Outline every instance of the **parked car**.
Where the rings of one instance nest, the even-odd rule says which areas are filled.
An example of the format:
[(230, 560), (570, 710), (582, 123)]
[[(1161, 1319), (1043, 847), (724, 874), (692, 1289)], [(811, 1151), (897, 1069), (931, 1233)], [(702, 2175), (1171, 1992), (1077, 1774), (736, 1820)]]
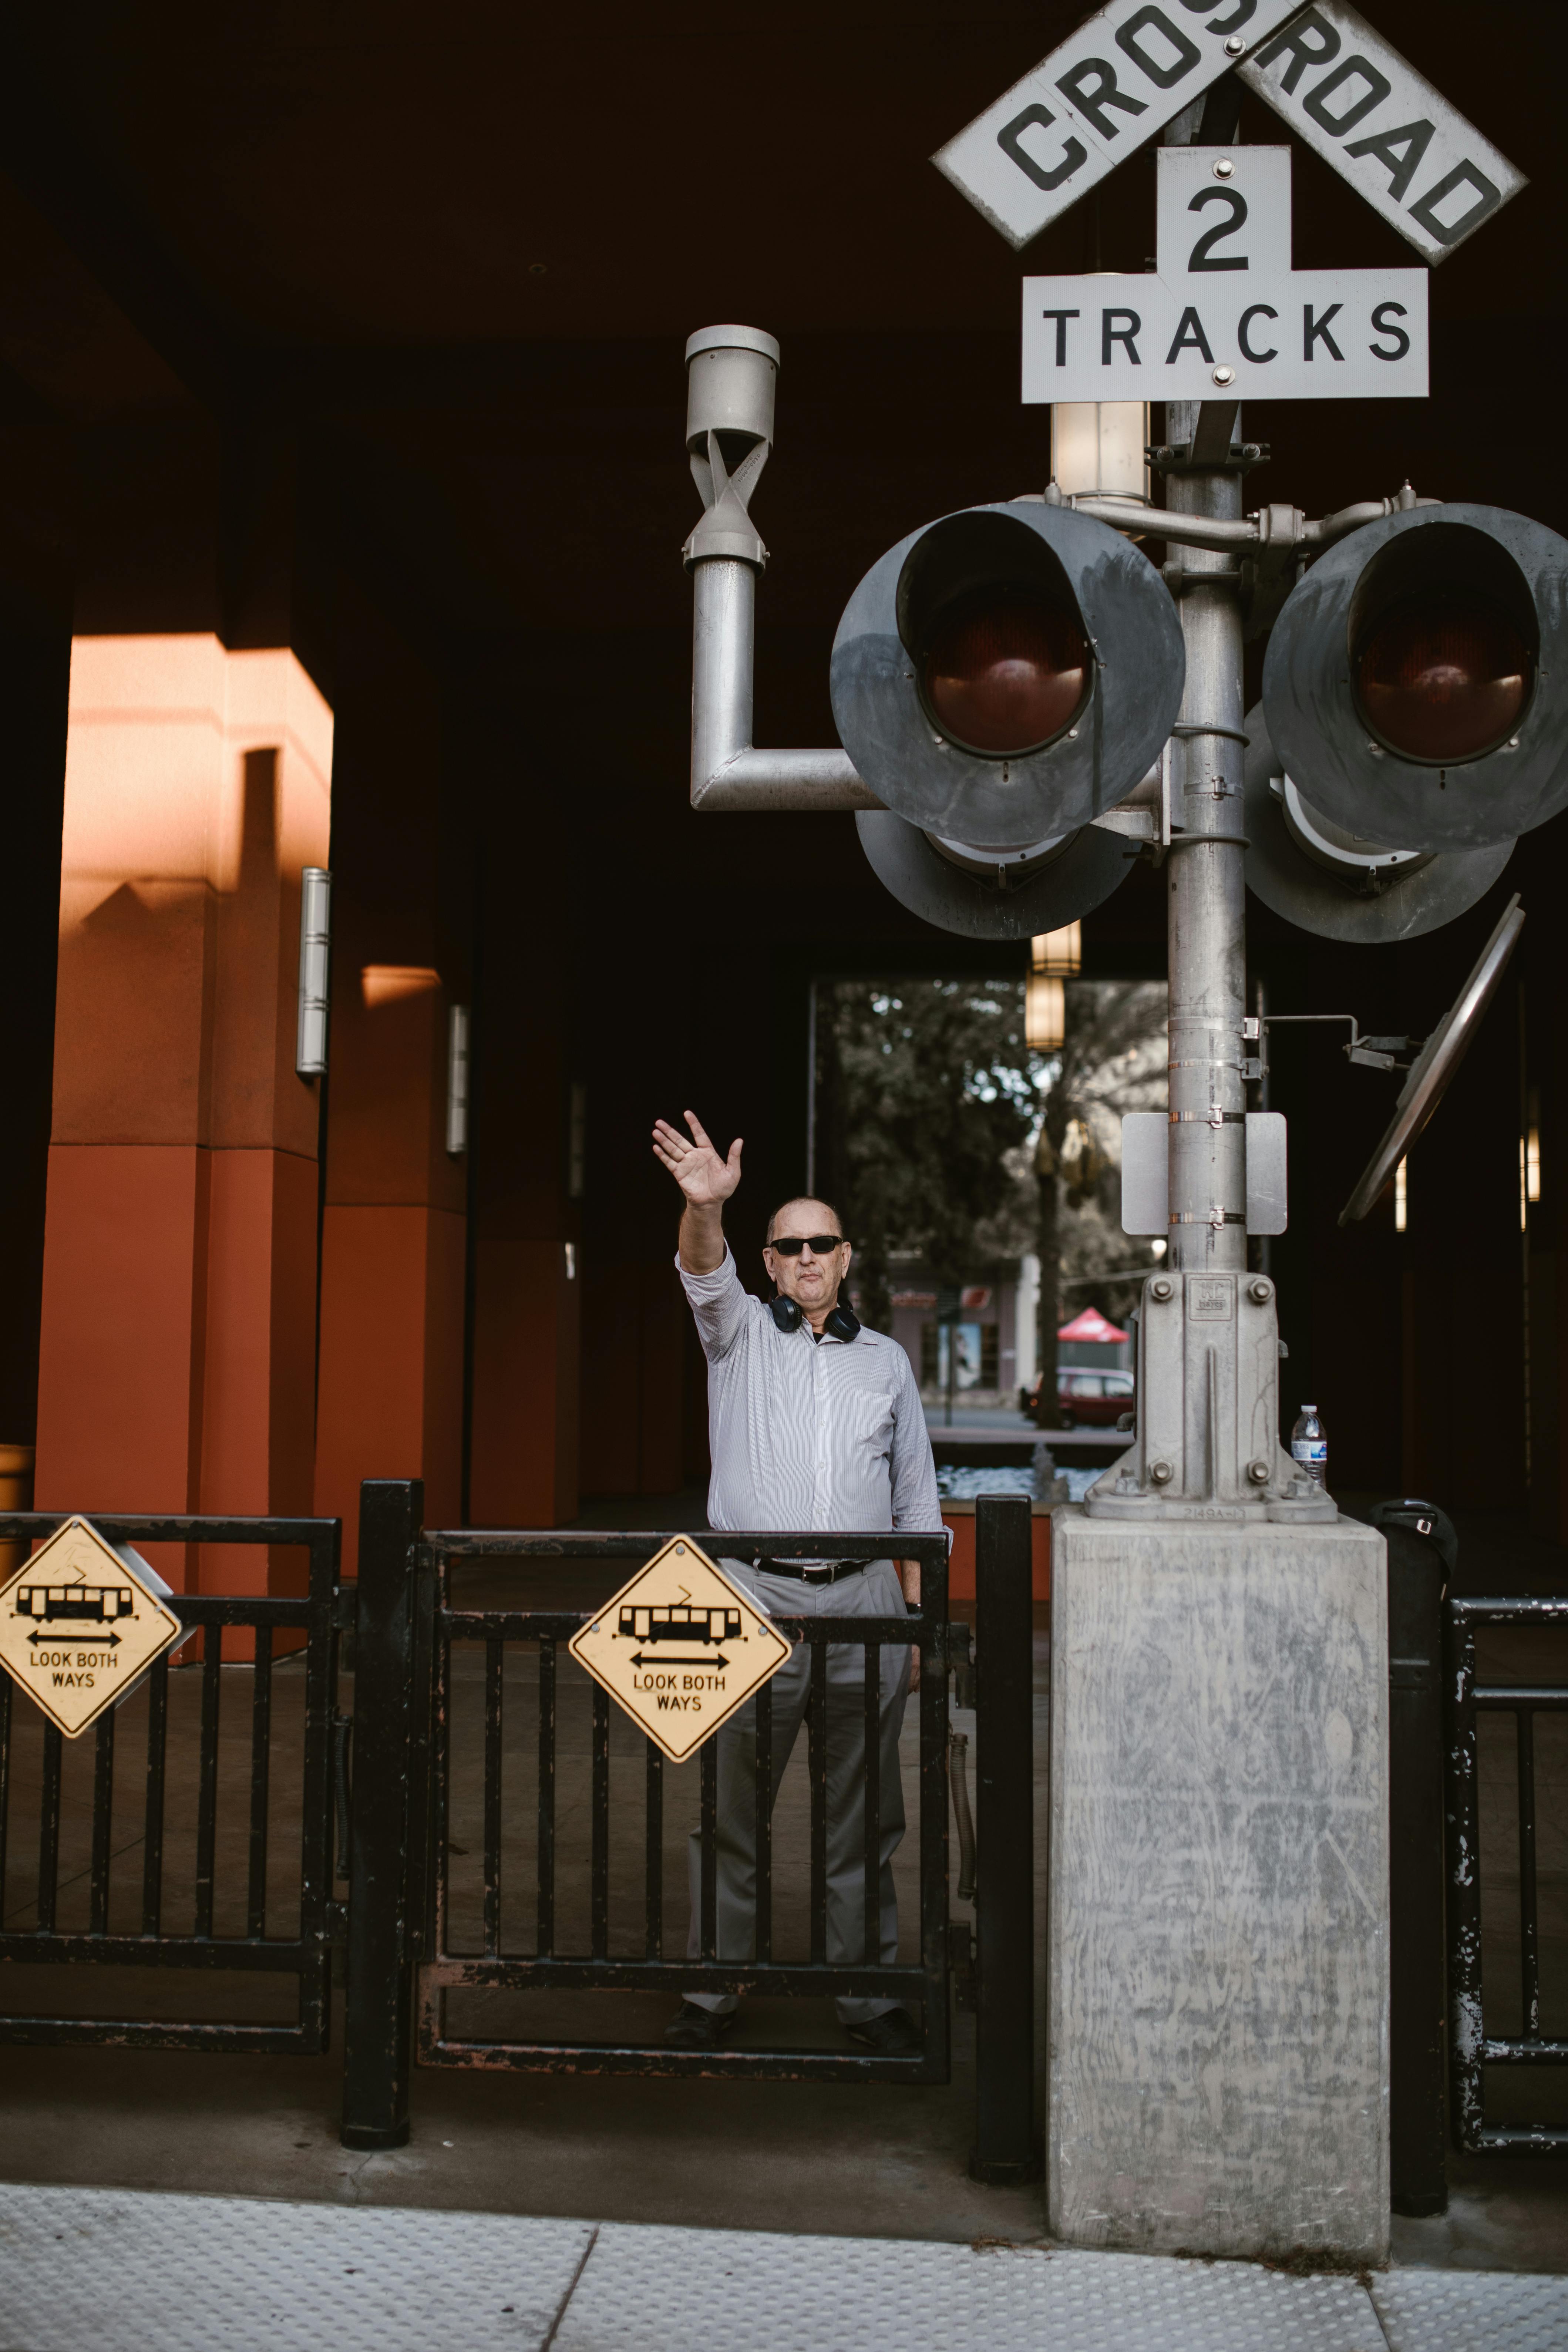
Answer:
[(1134, 1407), (1134, 1376), (1131, 1370), (1093, 1370), (1073, 1366), (1059, 1366), (1056, 1375), (1056, 1402), (1054, 1417), (1047, 1417), (1044, 1373), (1028, 1394), (1026, 1408), (1037, 1427), (1069, 1429), (1078, 1424), (1112, 1426)]

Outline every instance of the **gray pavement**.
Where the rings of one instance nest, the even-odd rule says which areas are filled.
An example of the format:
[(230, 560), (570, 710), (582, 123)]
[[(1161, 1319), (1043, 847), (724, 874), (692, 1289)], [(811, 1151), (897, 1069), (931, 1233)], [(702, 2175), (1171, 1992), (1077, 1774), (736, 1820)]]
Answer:
[(1404, 2272), (1371, 2276), (1292, 2275), (1265, 2267), (976, 2242), (961, 2245), (450, 2212), (331, 2208), (230, 2198), (16, 2188), (0, 2190), (0, 2334), (7, 2346), (37, 2352), (308, 2352), (327, 2341), (342, 2352), (931, 2352), (970, 2341), (992, 2352), (1560, 2352), (1568, 2336), (1568, 2278)]

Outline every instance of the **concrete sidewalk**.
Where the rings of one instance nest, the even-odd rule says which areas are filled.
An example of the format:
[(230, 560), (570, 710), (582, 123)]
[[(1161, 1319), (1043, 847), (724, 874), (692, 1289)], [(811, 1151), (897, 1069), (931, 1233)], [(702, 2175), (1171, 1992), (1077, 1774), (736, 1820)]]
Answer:
[(1293, 2276), (1255, 2266), (978, 2242), (969, 2246), (519, 2218), (489, 2213), (328, 2207), (280, 2201), (16, 2186), (0, 2189), (0, 2344), (6, 2352), (947, 2352), (966, 2342), (994, 2352), (1559, 2352), (1568, 2341), (1568, 2277), (1401, 2270), (1368, 2276)]

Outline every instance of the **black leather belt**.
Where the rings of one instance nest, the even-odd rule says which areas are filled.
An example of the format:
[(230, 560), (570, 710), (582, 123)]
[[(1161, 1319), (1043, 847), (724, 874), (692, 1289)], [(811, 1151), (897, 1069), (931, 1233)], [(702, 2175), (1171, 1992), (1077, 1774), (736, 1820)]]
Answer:
[(833, 1582), (853, 1574), (863, 1572), (869, 1562), (855, 1560), (816, 1561), (788, 1560), (764, 1557), (757, 1563), (763, 1571), (808, 1582)]

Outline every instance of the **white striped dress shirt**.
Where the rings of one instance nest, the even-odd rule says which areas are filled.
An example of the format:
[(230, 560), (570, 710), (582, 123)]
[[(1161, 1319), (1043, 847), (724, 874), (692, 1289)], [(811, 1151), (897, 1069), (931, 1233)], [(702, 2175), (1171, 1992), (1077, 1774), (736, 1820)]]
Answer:
[(941, 1517), (932, 1452), (915, 1379), (905, 1351), (888, 1337), (863, 1328), (852, 1342), (815, 1338), (805, 1321), (793, 1333), (779, 1329), (766, 1303), (745, 1292), (727, 1244), (722, 1265), (710, 1274), (693, 1274), (675, 1260), (708, 1359), (711, 1475), (708, 1517), (713, 1529), (941, 1530)]

